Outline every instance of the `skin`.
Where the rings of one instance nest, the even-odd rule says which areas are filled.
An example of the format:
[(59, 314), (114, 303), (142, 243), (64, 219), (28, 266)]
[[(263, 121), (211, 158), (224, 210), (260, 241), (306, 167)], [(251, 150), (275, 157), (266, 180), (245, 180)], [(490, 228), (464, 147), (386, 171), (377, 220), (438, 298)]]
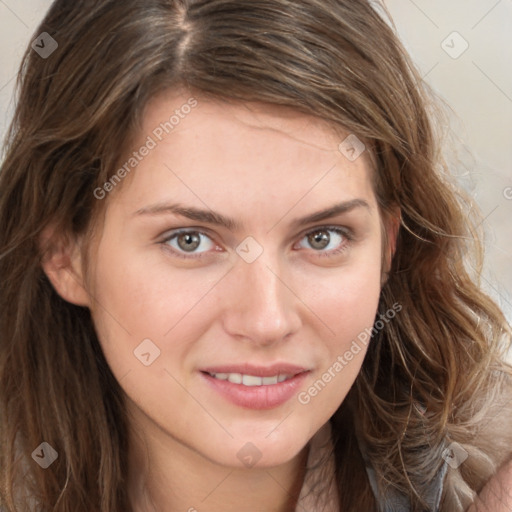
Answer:
[[(346, 352), (358, 335), (374, 323), (383, 274), (383, 255), (393, 252), (398, 221), (382, 223), (371, 181), (371, 161), (366, 151), (352, 163), (337, 148), (346, 136), (320, 120), (283, 107), (210, 101), (195, 95), (199, 103), (138, 165), (106, 199), (104, 218), (89, 249), (90, 272), (84, 273), (80, 240), (64, 244), (44, 268), (62, 298), (90, 308), (106, 360), (126, 395), (130, 426), (130, 491), (135, 512), (169, 510), (248, 511), (293, 511), (303, 479), (309, 439), (329, 420), (346, 396), (359, 371), (366, 351), (365, 345), (322, 391), (305, 405), (295, 397), (271, 410), (253, 410), (234, 405), (206, 385), (198, 370), (210, 365), (250, 362), (259, 366), (288, 361), (311, 370), (299, 391), (305, 391)], [(174, 91), (153, 98), (145, 112), (142, 129), (132, 149), (140, 148), (155, 128), (191, 97), (191, 93)], [(242, 227), (233, 229), (172, 214), (135, 214), (138, 210), (166, 202), (210, 210), (235, 219)], [(181, 227), (207, 233), (197, 250), (201, 257), (185, 259), (177, 254), (190, 254), (166, 239)], [(328, 219), (297, 226), (294, 220), (356, 198), (367, 204)], [(160, 349), (160, 356), (147, 367), (134, 356), (134, 350), (148, 337)], [(329, 246), (320, 249), (312, 247), (306, 234), (324, 232), (326, 225), (348, 230), (353, 240), (329, 230)], [(235, 252), (238, 245), (250, 235), (264, 250), (254, 262), (248, 263)], [(248, 441), (256, 446), (261, 458), (254, 467), (246, 467), (236, 455)], [(383, 228), (388, 232), (388, 246), (383, 248)]]
[(496, 474), (486, 485), (475, 502), (468, 510), (468, 512), (510, 512), (512, 509), (512, 459), (503, 465)]

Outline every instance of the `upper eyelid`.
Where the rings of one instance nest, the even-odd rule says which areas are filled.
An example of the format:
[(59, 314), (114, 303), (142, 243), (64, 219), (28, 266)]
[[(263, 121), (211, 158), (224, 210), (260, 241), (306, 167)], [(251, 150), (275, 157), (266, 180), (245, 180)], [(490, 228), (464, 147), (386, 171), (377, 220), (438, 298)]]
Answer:
[(203, 228), (191, 227), (186, 227), (182, 228), (179, 228), (168, 230), (158, 237), (163, 242), (167, 241), (173, 238), (182, 233), (198, 233), (204, 235), (208, 237), (214, 241), (215, 237), (207, 230)]
[(319, 231), (323, 229), (326, 230), (340, 231), (347, 234), (348, 237), (351, 233), (351, 229), (345, 226), (333, 225), (319, 225), (311, 228), (309, 228), (303, 231), (298, 235), (300, 236), (304, 236), (312, 232)]
[[(158, 238), (162, 238), (166, 239), (181, 233), (184, 232), (196, 232), (213, 238), (214, 236), (208, 228), (191, 226), (190, 227), (185, 227), (178, 228), (167, 230)], [(309, 233), (323, 229), (339, 230), (344, 231), (350, 234), (352, 230), (345, 226), (324, 224), (320, 224), (303, 230), (294, 236), (303, 236)]]

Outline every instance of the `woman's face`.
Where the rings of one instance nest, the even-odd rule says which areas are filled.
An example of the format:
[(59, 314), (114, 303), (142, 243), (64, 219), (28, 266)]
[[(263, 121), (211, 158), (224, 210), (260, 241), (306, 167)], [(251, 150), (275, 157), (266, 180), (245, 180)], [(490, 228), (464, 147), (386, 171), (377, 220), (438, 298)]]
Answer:
[(232, 104), (215, 102), (183, 93), (168, 93), (154, 98), (145, 111), (143, 128), (126, 161), (127, 177), (108, 194), (105, 220), (95, 246), (89, 279), (92, 315), (107, 362), (127, 396), (133, 426), (162, 445), (177, 445), (219, 464), (233, 467), (278, 465), (294, 458), (341, 404), (359, 372), (367, 346), (357, 338), (373, 325), (381, 286), (382, 235), (380, 218), (371, 184), (370, 159), (358, 146), (351, 151), (349, 141), (338, 147), (348, 134), (341, 137), (318, 119), (266, 104)]

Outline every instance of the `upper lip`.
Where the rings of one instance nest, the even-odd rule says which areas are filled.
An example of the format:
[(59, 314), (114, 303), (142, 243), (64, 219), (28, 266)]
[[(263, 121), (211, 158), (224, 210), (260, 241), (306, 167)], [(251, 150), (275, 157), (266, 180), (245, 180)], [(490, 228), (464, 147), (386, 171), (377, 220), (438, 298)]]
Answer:
[(202, 368), (201, 371), (212, 374), (223, 373), (238, 373), (248, 375), (263, 377), (268, 377), (278, 375), (289, 375), (293, 376), (308, 371), (306, 368), (291, 364), (285, 363), (276, 363), (268, 366), (257, 366), (249, 364), (227, 365), (211, 366), (213, 367)]

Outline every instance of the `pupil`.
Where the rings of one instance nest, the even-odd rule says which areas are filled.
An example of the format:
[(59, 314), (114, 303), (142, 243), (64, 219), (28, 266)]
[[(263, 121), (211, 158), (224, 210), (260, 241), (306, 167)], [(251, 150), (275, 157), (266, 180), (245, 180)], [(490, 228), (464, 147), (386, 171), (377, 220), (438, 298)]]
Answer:
[(200, 242), (200, 237), (196, 234), (185, 233), (178, 236), (178, 244), (180, 247), (182, 249), (189, 252), (197, 248)]
[(329, 243), (330, 237), (327, 231), (320, 231), (309, 235), (308, 239), (310, 243), (313, 248), (318, 249), (322, 249), (326, 247)]

